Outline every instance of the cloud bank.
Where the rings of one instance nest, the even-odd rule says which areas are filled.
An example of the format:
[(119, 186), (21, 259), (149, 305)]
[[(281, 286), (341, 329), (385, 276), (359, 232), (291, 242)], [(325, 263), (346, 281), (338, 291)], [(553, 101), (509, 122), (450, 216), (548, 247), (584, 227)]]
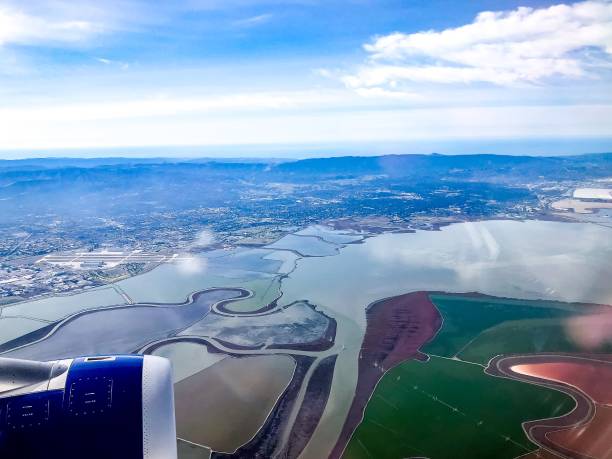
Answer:
[(488, 83), (497, 85), (540, 84), (551, 78), (559, 77), (572, 79), (592, 77), (600, 70), (612, 67), (612, 1), (594, 0), (571, 4), (562, 4), (538, 9), (523, 7), (511, 11), (481, 12), (472, 23), (439, 31), (425, 31), (409, 34), (398, 32), (376, 38), (373, 42), (363, 45), (369, 59), (355, 74), (343, 76), (343, 82), (352, 89), (377, 88), (399, 91), (403, 85), (419, 83), (451, 84)]
[(64, 18), (51, 18), (29, 14), (19, 9), (8, 6), (0, 6), (0, 46), (13, 45), (25, 45), (59, 43), (76, 43), (100, 32), (100, 26), (90, 21)]

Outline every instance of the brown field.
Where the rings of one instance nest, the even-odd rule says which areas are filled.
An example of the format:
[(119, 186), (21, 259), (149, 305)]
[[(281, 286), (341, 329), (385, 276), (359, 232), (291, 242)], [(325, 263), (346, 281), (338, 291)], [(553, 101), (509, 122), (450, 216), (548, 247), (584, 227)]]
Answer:
[(340, 457), (352, 434), (363, 418), (364, 409), (376, 385), (387, 371), (400, 363), (412, 358), (426, 358), (419, 349), (435, 336), (441, 325), (441, 316), (430, 300), (428, 292), (415, 292), (381, 300), (371, 304), (366, 311), (367, 327), (359, 358), (357, 387), (353, 401), (338, 441), (329, 457), (334, 458)]
[(523, 426), (529, 438), (543, 449), (528, 455), (529, 459), (541, 457), (546, 458), (558, 456), (582, 459), (612, 459), (612, 407), (608, 406), (612, 397), (610, 386), (612, 371), (612, 362), (609, 355), (582, 355), (535, 354), (516, 356), (499, 356), (492, 360), (486, 370), (489, 374), (508, 377), (557, 389), (571, 395), (577, 403), (574, 410), (559, 417), (525, 422)]
[(608, 404), (612, 404), (612, 363), (578, 359), (567, 360), (568, 361), (516, 365), (511, 368), (512, 371), (523, 374), (568, 384), (579, 389), (586, 394), (597, 403)]
[(586, 423), (564, 429), (550, 431), (545, 435), (549, 440), (567, 451), (572, 451), (584, 456), (602, 459), (612, 459), (612, 395), (612, 363), (579, 359), (567, 359), (562, 362), (549, 362), (515, 365), (510, 369), (514, 372), (534, 377), (566, 384), (578, 389), (584, 393), (592, 400), (594, 407), (592, 418)]
[(590, 457), (601, 459), (612, 459), (612, 406), (597, 405), (595, 414), (592, 420), (584, 426), (579, 428), (572, 428), (549, 433), (548, 438), (555, 443), (567, 449), (579, 452)]
[(516, 459), (565, 459), (565, 457), (563, 456), (544, 449), (539, 449), (526, 454), (521, 456)]

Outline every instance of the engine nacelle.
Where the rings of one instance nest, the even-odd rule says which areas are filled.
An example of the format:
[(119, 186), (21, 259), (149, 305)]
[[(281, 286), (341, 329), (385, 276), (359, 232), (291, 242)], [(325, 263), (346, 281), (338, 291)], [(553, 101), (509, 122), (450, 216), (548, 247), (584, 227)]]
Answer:
[(84, 459), (176, 459), (177, 455), (172, 375), (169, 361), (160, 357), (129, 355), (86, 357), (49, 362), (39, 362), (0, 358), (0, 458), (5, 459)]

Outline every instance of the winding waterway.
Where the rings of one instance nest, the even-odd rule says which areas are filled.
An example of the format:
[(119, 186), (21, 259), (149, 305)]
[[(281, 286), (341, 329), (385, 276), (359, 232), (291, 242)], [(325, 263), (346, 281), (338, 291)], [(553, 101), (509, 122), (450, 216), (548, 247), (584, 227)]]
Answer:
[[(306, 300), (337, 321), (336, 343), (331, 349), (317, 353), (303, 352), (321, 359), (334, 354), (338, 356), (329, 399), (322, 418), (301, 457), (317, 459), (326, 456), (333, 447), (349, 409), (356, 385), (358, 356), (365, 329), (365, 309), (371, 303), (383, 298), (419, 290), (458, 292), (476, 291), (495, 296), (531, 299), (545, 299), (612, 304), (612, 229), (594, 224), (539, 221), (486, 221), (450, 225), (438, 231), (378, 235), (353, 243), (357, 238), (326, 235), (336, 243), (328, 245), (334, 250), (313, 252), (311, 256), (298, 257), (306, 242), (324, 246), (318, 230), (283, 240), (282, 246), (274, 246), (278, 250), (242, 249), (232, 252), (203, 255), (191, 266), (165, 264), (149, 272), (118, 283), (116, 287), (122, 296), (139, 303), (163, 302), (174, 303), (183, 302), (192, 292), (212, 287), (243, 287), (253, 291), (248, 310), (256, 310), (258, 298), (275, 299), (278, 295), (269, 287), (275, 278), (280, 286), (277, 308)], [(28, 312), (28, 317), (37, 318), (36, 305), (46, 306), (37, 313), (40, 318), (61, 317), (67, 310), (53, 311), (56, 301), (22, 303), (13, 307)], [(70, 311), (82, 299), (82, 308), (99, 307), (100, 293), (91, 298), (92, 293), (71, 296)], [(118, 296), (112, 293), (106, 306), (119, 303)], [(283, 353), (272, 349), (261, 349), (257, 354)], [(62, 348), (69, 348), (69, 342), (62, 342)], [(181, 352), (168, 354), (177, 359)], [(2, 315), (11, 315), (7, 306)], [(296, 417), (297, 411), (292, 414), (289, 423)], [(82, 330), (82, 336), (87, 336), (87, 330)], [(183, 369), (187, 374), (194, 370)]]

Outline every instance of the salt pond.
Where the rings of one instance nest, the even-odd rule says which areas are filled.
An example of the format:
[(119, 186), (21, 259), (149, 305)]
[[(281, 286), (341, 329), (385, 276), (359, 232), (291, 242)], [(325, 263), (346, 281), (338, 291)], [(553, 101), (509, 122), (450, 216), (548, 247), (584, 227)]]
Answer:
[(63, 295), (10, 305), (2, 308), (2, 317), (15, 316), (20, 316), (33, 317), (45, 320), (55, 321), (75, 313), (84, 309), (91, 309), (102, 306), (123, 304), (125, 302), (124, 298), (111, 287), (103, 287), (72, 295)]
[[(349, 408), (356, 384), (358, 355), (365, 327), (365, 308), (372, 302), (386, 297), (418, 290), (434, 290), (452, 292), (476, 291), (491, 295), (506, 297), (604, 303), (612, 303), (612, 229), (595, 224), (540, 221), (486, 221), (451, 225), (436, 231), (377, 235), (357, 244), (340, 245), (327, 243), (317, 237), (287, 236), (266, 249), (241, 249), (235, 252), (221, 251), (200, 257), (190, 266), (165, 264), (149, 272), (117, 284), (136, 302), (181, 302), (192, 292), (209, 287), (236, 287), (248, 285), (263, 303), (276, 295), (278, 288), (274, 285), (280, 274), (290, 274), (282, 280), (280, 306), (305, 299), (337, 321), (337, 345), (324, 354), (339, 353), (330, 396), (324, 415), (302, 458), (324, 458), (333, 446)], [(318, 256), (298, 258), (293, 271), (295, 256), (279, 257), (271, 250), (280, 248)], [(71, 339), (91, 340), (87, 327), (97, 327), (92, 321)], [(96, 302), (82, 295), (73, 295), (70, 300), (89, 305)], [(18, 304), (32, 316), (36, 315), (35, 302)], [(252, 299), (245, 309), (252, 310), (264, 305)], [(62, 346), (68, 353), (71, 344), (65, 341)], [(23, 329), (40, 325), (26, 322)], [(239, 310), (239, 301), (232, 306)], [(118, 301), (115, 296), (108, 304)], [(244, 317), (245, 324), (252, 319)]]
[(196, 297), (191, 303), (183, 305), (162, 306), (136, 305), (90, 311), (62, 323), (54, 332), (45, 339), (8, 352), (6, 356), (18, 358), (41, 360), (50, 360), (68, 358), (81, 355), (122, 354), (134, 352), (150, 342), (168, 337), (205, 316), (213, 304), (223, 299), (236, 297), (238, 292), (230, 290), (214, 290), (204, 292)]
[(254, 436), (274, 406), (276, 401), (291, 379), (295, 366), (294, 360), (288, 356), (270, 355), (241, 358), (227, 357), (209, 368), (183, 380), (175, 386), (175, 396), (177, 416), (177, 435), (184, 440), (211, 447), (218, 451), (232, 452)]
[(195, 374), (211, 366), (227, 357), (226, 354), (209, 352), (206, 346), (197, 343), (185, 342), (170, 342), (159, 347), (151, 354), (167, 358), (173, 362), (173, 380), (175, 383)]

